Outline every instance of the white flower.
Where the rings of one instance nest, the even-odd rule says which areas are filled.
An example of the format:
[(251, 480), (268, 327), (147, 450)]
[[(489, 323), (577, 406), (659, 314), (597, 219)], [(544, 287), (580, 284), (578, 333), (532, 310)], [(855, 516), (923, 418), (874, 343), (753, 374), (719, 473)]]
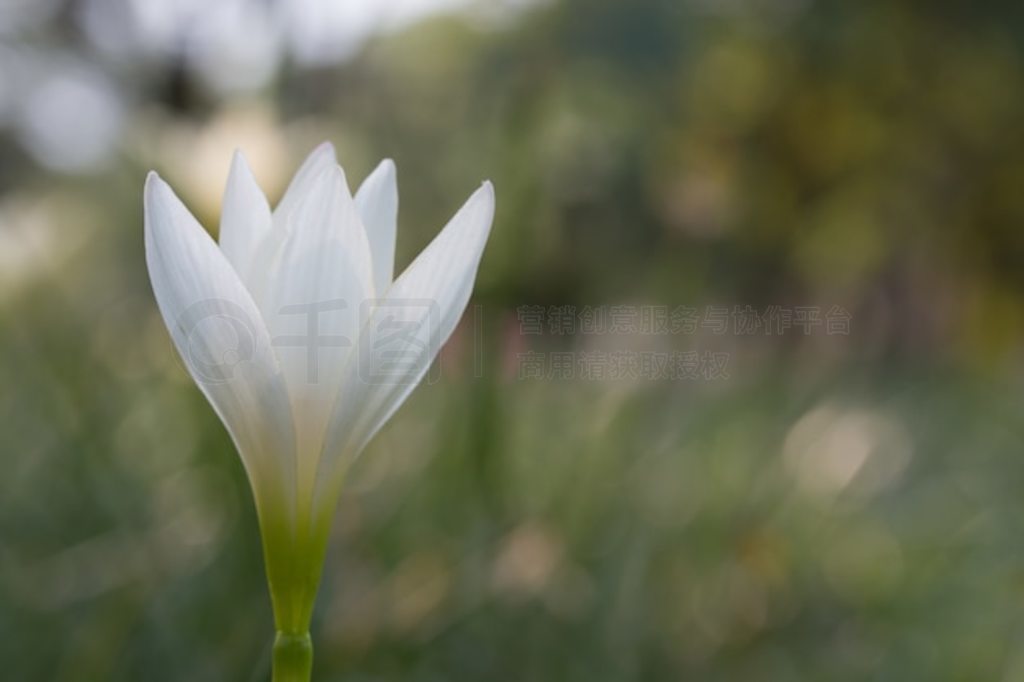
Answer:
[(398, 201), (394, 163), (385, 159), (352, 197), (330, 144), (323, 144), (307, 158), (273, 213), (240, 152), (235, 155), (223, 202), (219, 247), (162, 179), (150, 172), (145, 189), (145, 249), (151, 282), (162, 316), (189, 371), (227, 428), (246, 468), (257, 504), (278, 631), (293, 634), (306, 633), (320, 576), (329, 524), (347, 467), (419, 382), (466, 308), (495, 209), (492, 185), (486, 181), (400, 276), (392, 279)]

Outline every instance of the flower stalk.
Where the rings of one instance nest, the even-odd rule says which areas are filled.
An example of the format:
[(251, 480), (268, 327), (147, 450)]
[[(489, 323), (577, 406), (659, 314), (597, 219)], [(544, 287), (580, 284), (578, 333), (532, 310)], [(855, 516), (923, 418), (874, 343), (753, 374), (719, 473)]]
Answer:
[(272, 675), (272, 682), (309, 682), (311, 678), (313, 655), (312, 641), (309, 632), (293, 634), (278, 631), (276, 635), (273, 650)]

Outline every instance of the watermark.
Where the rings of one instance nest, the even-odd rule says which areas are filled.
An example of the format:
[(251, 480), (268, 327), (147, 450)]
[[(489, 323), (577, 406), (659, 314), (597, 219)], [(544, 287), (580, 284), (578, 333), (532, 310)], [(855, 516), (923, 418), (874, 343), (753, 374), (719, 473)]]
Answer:
[(358, 363), (358, 375), (363, 382), (371, 384), (404, 385), (417, 382), (430, 367), (435, 367), (426, 380), (429, 384), (438, 379), (440, 366), (432, 362), (441, 346), (440, 309), (436, 301), (431, 299), (378, 299), (362, 303), (361, 319), (367, 320), (362, 334), (368, 335), (365, 342), (359, 344)]
[(343, 335), (329, 335), (321, 333), (321, 314), (336, 311), (345, 311), (348, 307), (347, 302), (341, 299), (314, 303), (286, 305), (279, 309), (278, 315), (304, 315), (306, 319), (305, 334), (275, 336), (271, 338), (271, 345), (280, 348), (306, 348), (306, 382), (312, 384), (319, 383), (320, 375), (320, 350), (326, 348), (346, 348), (352, 346), (352, 340)]
[[(427, 298), (385, 299), (364, 300), (356, 309), (342, 298), (279, 307), (268, 325), (262, 318), (253, 319), (243, 306), (223, 299), (207, 299), (188, 307), (179, 318), (175, 333), (185, 361), (199, 383), (213, 384), (231, 381), (262, 352), (275, 355), (290, 372), (288, 380), (317, 384), (329, 377), (346, 376), (363, 384), (396, 386), (438, 381), (442, 366), (434, 362), (446, 337), (444, 314), (436, 300)], [(849, 335), (852, 315), (840, 306), (688, 306), (651, 305), (559, 306), (521, 305), (514, 310), (518, 333), (504, 339), (505, 357), (514, 362), (512, 374), (519, 380), (570, 380), (603, 381), (634, 380), (714, 381), (730, 380), (734, 362), (730, 353), (717, 350), (638, 350), (627, 347), (616, 350), (576, 350), (538, 351), (526, 339), (540, 336), (563, 339), (598, 335), (610, 337), (604, 347), (624, 337), (699, 335), (704, 339), (731, 335), (739, 337), (780, 337), (784, 335)], [(473, 354), (474, 377), (482, 377), (484, 337), (481, 306), (474, 306), (460, 345)], [(339, 367), (352, 370), (338, 374)]]
[(770, 305), (760, 308), (748, 305), (694, 307), (685, 305), (651, 305), (576, 306), (572, 305), (523, 305), (516, 308), (520, 334), (527, 335), (573, 336), (578, 335), (693, 335), (703, 332), (721, 336), (731, 334), (738, 336), (780, 336), (791, 333), (802, 334), (849, 335), (852, 316), (843, 306), (835, 305), (830, 307)]
[[(361, 382), (376, 385), (407, 385), (424, 380), (429, 383), (438, 380), (440, 369), (433, 361), (441, 347), (441, 311), (434, 299), (378, 299), (362, 301), (356, 314), (343, 299), (284, 305), (276, 310), (277, 319), (296, 317), (302, 324), (286, 333), (276, 333), (262, 318), (256, 319), (242, 306), (226, 299), (206, 299), (189, 306), (179, 315), (175, 331), (182, 358), (198, 382), (205, 384), (219, 384), (236, 380), (246, 364), (256, 360), (258, 354), (269, 350), (258, 346), (267, 337), (274, 354), (301, 351), (305, 384), (319, 384), (330, 362), (355, 363), (355, 374)], [(338, 315), (348, 315), (351, 319), (341, 326), (352, 329), (350, 335), (329, 331), (338, 327)], [(339, 349), (345, 352), (325, 357), (326, 352)]]
[(244, 364), (255, 359), (257, 350), (257, 333), (251, 317), (240, 305), (221, 299), (205, 299), (188, 306), (177, 319), (177, 326), (172, 332), (178, 342), (183, 358), (198, 382), (206, 384), (222, 384), (235, 379)]
[(600, 381), (641, 380), (705, 381), (728, 380), (730, 376), (729, 372), (730, 354), (726, 352), (671, 351), (667, 352), (626, 350), (606, 351), (590, 351), (528, 352), (518, 354), (518, 380), (575, 380)]

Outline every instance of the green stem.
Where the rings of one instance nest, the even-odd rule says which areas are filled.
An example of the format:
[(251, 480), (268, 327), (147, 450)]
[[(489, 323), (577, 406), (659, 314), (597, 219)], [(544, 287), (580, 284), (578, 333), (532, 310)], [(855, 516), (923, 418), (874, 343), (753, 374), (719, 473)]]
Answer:
[(272, 676), (272, 682), (310, 682), (312, 668), (313, 650), (311, 638), (308, 632), (300, 634), (285, 633), (278, 630), (276, 636), (273, 651)]

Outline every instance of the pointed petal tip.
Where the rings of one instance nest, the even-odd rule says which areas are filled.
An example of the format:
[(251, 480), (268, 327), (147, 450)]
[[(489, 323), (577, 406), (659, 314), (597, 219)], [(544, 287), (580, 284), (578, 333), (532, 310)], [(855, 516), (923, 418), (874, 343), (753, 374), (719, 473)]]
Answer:
[(347, 191), (348, 185), (347, 176), (343, 167), (335, 162), (321, 168), (313, 177), (313, 185), (317, 186), (321, 183), (327, 183), (335, 189), (340, 190), (343, 186)]
[(397, 184), (396, 180), (397, 172), (396, 166), (393, 160), (389, 158), (383, 158), (364, 179), (357, 192), (359, 195), (374, 194), (382, 191), (389, 194), (397, 195)]
[(336, 183), (340, 179), (343, 183), (345, 180), (345, 174), (343, 169), (338, 163), (329, 163), (318, 168), (311, 174), (309, 188), (317, 187), (326, 182), (331, 183)]
[(480, 201), (488, 205), (489, 209), (493, 211), (495, 199), (494, 187), (490, 180), (485, 180), (472, 195), (467, 203)]
[(227, 185), (229, 186), (240, 178), (245, 178), (253, 184), (258, 185), (251, 167), (248, 162), (246, 157), (241, 148), (236, 148), (233, 153), (227, 181)]
[(143, 205), (143, 230), (147, 265), (157, 249), (156, 245), (160, 240), (162, 235), (166, 236), (173, 231), (182, 210), (188, 211), (180, 206), (180, 202), (171, 187), (154, 171), (150, 171), (146, 176)]
[(493, 222), (495, 214), (495, 194), (493, 185), (489, 180), (485, 180), (476, 191), (466, 205), (473, 204), (480, 213), (480, 225), (485, 242), (490, 232)]
[(309, 155), (312, 156), (328, 155), (332, 158), (336, 159), (336, 149), (331, 141), (324, 141), (315, 147)]
[(173, 191), (170, 187), (159, 175), (156, 171), (151, 170), (147, 174), (144, 187), (144, 198), (147, 205), (154, 201), (165, 199), (169, 196), (173, 196)]
[(310, 178), (317, 179), (323, 176), (325, 172), (335, 167), (339, 166), (334, 145), (330, 141), (325, 141), (316, 146), (306, 157), (296, 176), (297, 177), (305, 171), (308, 173)]
[(394, 188), (396, 185), (397, 168), (394, 162), (391, 158), (383, 158), (377, 165), (366, 177), (364, 181), (373, 179), (373, 182), (383, 182), (387, 186)]

